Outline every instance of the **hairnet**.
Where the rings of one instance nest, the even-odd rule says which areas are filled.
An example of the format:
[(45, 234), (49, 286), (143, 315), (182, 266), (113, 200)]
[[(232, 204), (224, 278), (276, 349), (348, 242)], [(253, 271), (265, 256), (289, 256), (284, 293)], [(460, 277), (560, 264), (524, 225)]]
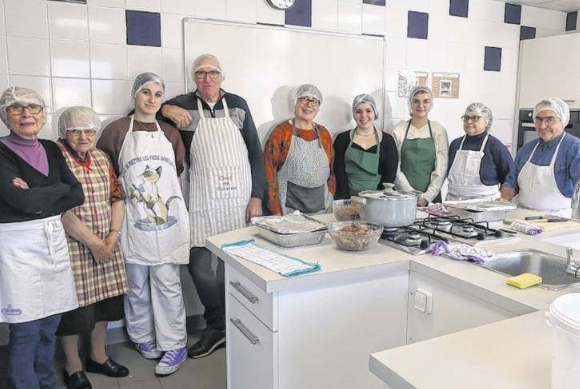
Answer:
[(294, 104), (296, 104), (297, 100), (303, 97), (312, 96), (318, 99), (321, 105), (323, 101), (323, 99), (322, 95), (319, 89), (315, 86), (311, 84), (301, 84), (296, 90), (294, 98)]
[(431, 107), (432, 109), (434, 105), (433, 96), (432, 90), (427, 86), (421, 85), (417, 85), (419, 86), (416, 86), (412, 89), (411, 90), (409, 94), (407, 104), (408, 102), (409, 113), (412, 113), (412, 101), (415, 95), (419, 93), (428, 93), (431, 101)]
[(551, 110), (555, 112), (563, 123), (563, 127), (566, 127), (568, 125), (570, 118), (570, 110), (568, 105), (562, 100), (558, 98), (547, 98), (540, 101), (534, 108), (533, 113), (534, 119), (537, 115), (537, 114), (545, 110)]
[(36, 104), (45, 107), (46, 105), (41, 95), (32, 89), (23, 87), (9, 87), (4, 91), (0, 97), (0, 118), (5, 125), (8, 126), (7, 113), (7, 108), (17, 103), (28, 104)]
[(165, 92), (165, 86), (164, 82), (161, 77), (154, 73), (149, 72), (145, 72), (138, 75), (135, 79), (132, 89), (131, 95), (134, 99), (137, 94), (144, 86), (146, 83), (153, 82), (159, 84)]
[(225, 78), (225, 73), (222, 68), (221, 64), (217, 57), (211, 54), (202, 54), (195, 59), (192, 65), (191, 72), (192, 79), (195, 79), (194, 74), (197, 71), (202, 67), (208, 67), (212, 69), (220, 72), (222, 76), (222, 80), (226, 79)]
[(482, 103), (476, 102), (469, 105), (466, 109), (464, 114), (467, 115), (472, 114), (476, 114), (482, 117), (486, 120), (487, 125), (486, 126), (486, 130), (490, 130), (493, 120), (493, 115), (491, 109)]
[(355, 112), (358, 105), (362, 103), (366, 103), (370, 104), (373, 109), (375, 115), (375, 119), (378, 119), (379, 116), (375, 100), (374, 99), (371, 95), (367, 94), (360, 94), (354, 98), (352, 105), (352, 108), (353, 116)]
[(65, 109), (60, 115), (58, 123), (58, 130), (59, 138), (65, 139), (68, 131), (75, 130), (80, 130), (91, 129), (98, 130), (100, 127), (100, 120), (98, 116), (91, 108), (82, 106), (75, 106)]

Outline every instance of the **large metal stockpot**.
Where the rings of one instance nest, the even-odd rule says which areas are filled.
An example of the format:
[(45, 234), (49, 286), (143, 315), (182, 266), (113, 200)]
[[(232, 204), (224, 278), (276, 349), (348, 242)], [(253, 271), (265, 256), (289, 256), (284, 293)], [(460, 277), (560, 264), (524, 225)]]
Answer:
[(377, 223), (387, 227), (398, 227), (412, 225), (416, 221), (417, 199), (417, 193), (410, 192), (397, 191), (390, 189), (384, 190), (372, 190), (360, 192), (358, 196), (351, 196), (352, 201), (361, 204), (361, 219), (365, 221)]

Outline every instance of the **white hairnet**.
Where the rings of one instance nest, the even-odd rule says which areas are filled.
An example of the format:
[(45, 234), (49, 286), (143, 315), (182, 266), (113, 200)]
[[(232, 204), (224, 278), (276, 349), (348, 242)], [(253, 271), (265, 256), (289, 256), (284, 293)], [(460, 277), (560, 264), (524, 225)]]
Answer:
[(295, 105), (299, 98), (310, 96), (314, 97), (319, 100), (320, 104), (322, 104), (323, 100), (322, 94), (321, 93), (319, 89), (315, 86), (311, 84), (301, 84), (296, 90), (294, 98), (294, 103)]
[(8, 126), (7, 113), (7, 108), (17, 103), (24, 104), (36, 104), (46, 108), (46, 105), (41, 95), (32, 89), (23, 87), (9, 87), (4, 91), (0, 97), (0, 118), (5, 125)]
[(482, 103), (476, 102), (469, 105), (466, 109), (464, 115), (476, 114), (482, 117), (486, 120), (487, 125), (486, 126), (486, 130), (490, 130), (493, 120), (493, 115), (491, 109)]
[(558, 98), (546, 98), (539, 102), (534, 108), (533, 113), (534, 119), (537, 115), (539, 113), (546, 110), (551, 110), (555, 112), (563, 123), (563, 127), (566, 127), (568, 125), (570, 118), (570, 110), (568, 104), (562, 100)]
[(377, 108), (376, 103), (374, 99), (371, 95), (367, 94), (360, 94), (354, 98), (352, 105), (352, 108), (353, 116), (355, 112), (358, 105), (362, 103), (366, 103), (370, 104), (373, 109), (375, 115), (375, 119), (378, 119), (379, 117)]
[(91, 108), (82, 106), (75, 106), (65, 109), (60, 115), (58, 123), (58, 130), (59, 138), (66, 139), (66, 132), (73, 130), (82, 130), (91, 129), (98, 130), (100, 127), (100, 120), (98, 116)]
[(220, 62), (217, 57), (211, 54), (202, 54), (195, 59), (192, 65), (191, 72), (192, 79), (195, 80), (194, 73), (203, 67), (208, 67), (212, 69), (220, 72), (223, 80), (225, 80), (225, 72), (224, 72)]
[(152, 82), (159, 84), (162, 88), (165, 93), (165, 86), (164, 82), (161, 77), (154, 73), (149, 72), (145, 72), (140, 74), (135, 78), (131, 94), (134, 99), (138, 92), (143, 88), (145, 84)]
[(433, 96), (432, 90), (427, 86), (421, 85), (417, 85), (419, 86), (416, 86), (411, 90), (409, 94), (407, 104), (408, 102), (409, 113), (412, 113), (412, 101), (415, 95), (419, 93), (425, 93), (429, 94), (431, 102), (431, 107), (432, 109), (434, 105)]

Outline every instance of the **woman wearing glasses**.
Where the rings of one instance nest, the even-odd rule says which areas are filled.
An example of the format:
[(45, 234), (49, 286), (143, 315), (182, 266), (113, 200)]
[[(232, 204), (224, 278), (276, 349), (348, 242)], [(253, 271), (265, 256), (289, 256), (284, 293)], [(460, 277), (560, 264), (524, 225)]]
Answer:
[(54, 368), (55, 334), (63, 313), (78, 308), (78, 303), (65, 232), (61, 220), (62, 213), (83, 203), (83, 188), (69, 169), (60, 149), (54, 142), (37, 138), (46, 120), (44, 100), (38, 93), (28, 88), (14, 87), (5, 90), (0, 97), (0, 118), (9, 129), (11, 134), (0, 139), (0, 322), (9, 323), (10, 334), (9, 347), (9, 374), (15, 388), (19, 389), (42, 388), (56, 388)]
[(392, 132), (398, 147), (400, 159), (400, 166), (395, 183), (397, 190), (416, 190), (422, 193), (417, 202), (417, 206), (426, 206), (431, 202), (441, 202), (441, 189), (447, 172), (448, 154), (448, 139), (446, 129), (437, 122), (429, 120), (429, 113), (433, 106), (433, 95), (430, 88), (426, 86), (417, 86), (411, 90), (408, 100), (408, 104), (411, 116), (410, 121), (401, 121), (394, 128)]
[(122, 189), (114, 172), (111, 161), (105, 153), (95, 148), (97, 131), (100, 126), (100, 120), (94, 111), (87, 107), (69, 107), (61, 113), (58, 124), (59, 138), (58, 143), (70, 169), (82, 185), (85, 195), (85, 200), (83, 204), (65, 213), (62, 218), (68, 237), (68, 244), (79, 304), (79, 308), (63, 315), (57, 334), (62, 340), (65, 356), (64, 377), (65, 385), (70, 389), (90, 388), (91, 384), (83, 371), (83, 367), (79, 354), (79, 335), (90, 333), (90, 355), (86, 358), (86, 371), (103, 374), (113, 377), (123, 377), (129, 374), (128, 369), (108, 357), (105, 348), (106, 329), (108, 322), (124, 319), (123, 296), (128, 290), (124, 259), (118, 244), (123, 220), (124, 205)]
[(482, 103), (472, 103), (466, 109), (462, 118), (465, 135), (456, 139), (451, 143), (449, 151), (449, 167), (448, 177), (449, 185), (446, 200), (484, 199), (489, 200), (498, 199), (506, 183), (513, 180), (515, 168), (512, 156), (506, 146), (502, 144), (500, 140), (489, 134), (493, 119), (492, 111)]
[(334, 152), (331, 135), (328, 130), (314, 121), (322, 103), (322, 94), (315, 85), (305, 84), (297, 88), (294, 98), (295, 107), (294, 111), (295, 115), (293, 119), (284, 122), (275, 127), (265, 145), (265, 162), (267, 182), (267, 207), (273, 215), (284, 215), (297, 210), (307, 214), (325, 213), (330, 208), (336, 185), (336, 180), (332, 170), (334, 158)]

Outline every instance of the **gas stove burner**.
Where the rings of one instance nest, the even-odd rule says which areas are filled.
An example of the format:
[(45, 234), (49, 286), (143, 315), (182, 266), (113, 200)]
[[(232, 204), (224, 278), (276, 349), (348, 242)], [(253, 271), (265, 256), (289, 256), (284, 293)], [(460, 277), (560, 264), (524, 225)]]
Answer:
[(391, 238), (397, 233), (398, 229), (396, 228), (384, 228), (382, 233), (381, 236), (385, 238)]
[(411, 232), (408, 234), (408, 238), (411, 239), (420, 239), (420, 234), (417, 232)]
[(430, 218), (432, 219), (427, 219), (427, 222), (431, 225), (438, 227), (445, 227), (451, 225), (451, 221), (447, 219), (439, 218)]
[(462, 226), (462, 231), (467, 233), (471, 233), (475, 231), (474, 227), (469, 225), (464, 225), (466, 226)]
[(421, 242), (421, 241), (420, 237), (415, 238), (411, 238), (410, 236), (404, 241), (406, 245), (413, 246), (420, 246)]

